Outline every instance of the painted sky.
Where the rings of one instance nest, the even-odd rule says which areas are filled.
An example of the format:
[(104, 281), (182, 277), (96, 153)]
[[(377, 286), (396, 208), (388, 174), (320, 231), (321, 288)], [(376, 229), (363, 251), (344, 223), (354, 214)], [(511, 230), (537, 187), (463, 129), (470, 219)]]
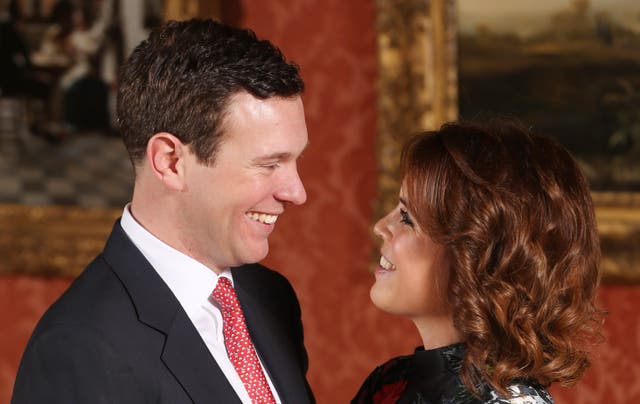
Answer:
[[(537, 0), (533, 1), (517, 0), (458, 0), (459, 30), (467, 33), (471, 32), (479, 25), (486, 25), (499, 32), (516, 32), (520, 35), (527, 36), (541, 30), (548, 26), (550, 16), (561, 11), (571, 9), (572, 0)], [(594, 14), (600, 11), (607, 11), (619, 23), (635, 31), (640, 33), (640, 0), (590, 0), (590, 11)]]

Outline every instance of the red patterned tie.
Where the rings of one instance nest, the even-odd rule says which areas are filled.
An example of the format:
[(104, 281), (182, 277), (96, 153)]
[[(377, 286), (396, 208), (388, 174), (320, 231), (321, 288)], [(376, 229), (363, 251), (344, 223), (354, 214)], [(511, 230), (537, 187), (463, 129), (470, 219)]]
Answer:
[(228, 356), (244, 385), (250, 397), (253, 404), (274, 404), (275, 400), (266, 379), (252, 343), (240, 305), (230, 280), (225, 277), (220, 276), (212, 295), (220, 307), (223, 320), (223, 333)]

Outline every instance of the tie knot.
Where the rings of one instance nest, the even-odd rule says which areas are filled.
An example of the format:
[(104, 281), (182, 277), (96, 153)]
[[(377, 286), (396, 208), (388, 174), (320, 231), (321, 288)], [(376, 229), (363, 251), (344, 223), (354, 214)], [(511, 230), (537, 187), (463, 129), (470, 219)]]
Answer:
[(221, 309), (226, 309), (230, 310), (239, 308), (238, 300), (233, 287), (230, 280), (226, 277), (220, 276), (218, 279), (217, 284), (212, 294), (212, 296), (216, 302), (217, 302)]

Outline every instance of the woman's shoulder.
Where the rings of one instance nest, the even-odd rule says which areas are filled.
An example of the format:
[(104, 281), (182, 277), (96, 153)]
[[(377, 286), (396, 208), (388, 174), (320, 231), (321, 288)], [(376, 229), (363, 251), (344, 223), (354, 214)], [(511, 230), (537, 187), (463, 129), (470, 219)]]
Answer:
[(389, 360), (374, 369), (365, 380), (356, 395), (351, 402), (353, 404), (365, 404), (383, 402), (395, 402), (402, 396), (409, 385), (410, 379), (414, 374), (414, 355), (397, 356)]
[(511, 398), (505, 398), (495, 391), (490, 391), (488, 396), (489, 398), (484, 404), (553, 404), (553, 399), (546, 389), (542, 386), (534, 382), (533, 383), (523, 382), (517, 382), (510, 385), (507, 389), (511, 394)]
[[(417, 347), (413, 354), (395, 357), (374, 369), (364, 382), (352, 402), (357, 404), (366, 403), (394, 403), (402, 398), (403, 402), (441, 402), (447, 395), (457, 393), (456, 389), (458, 382), (456, 375), (458, 362), (461, 357), (459, 344), (427, 350), (422, 347)], [(457, 404), (467, 401), (453, 401)]]
[(387, 380), (392, 379), (405, 379), (411, 372), (413, 367), (414, 355), (404, 355), (402, 356), (398, 356), (388, 360), (374, 369), (370, 374), (370, 378), (374, 378)]

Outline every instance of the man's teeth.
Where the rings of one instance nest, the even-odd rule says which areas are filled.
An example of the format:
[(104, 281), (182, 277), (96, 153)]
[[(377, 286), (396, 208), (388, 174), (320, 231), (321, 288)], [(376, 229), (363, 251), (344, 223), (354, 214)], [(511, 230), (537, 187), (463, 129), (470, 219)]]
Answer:
[(268, 224), (273, 224), (277, 221), (278, 215), (272, 215), (261, 213), (251, 212), (247, 212), (246, 215), (253, 220), (263, 223)]
[(384, 256), (381, 256), (380, 261), (380, 266), (386, 270), (392, 271), (396, 269), (396, 266), (388, 261)]

